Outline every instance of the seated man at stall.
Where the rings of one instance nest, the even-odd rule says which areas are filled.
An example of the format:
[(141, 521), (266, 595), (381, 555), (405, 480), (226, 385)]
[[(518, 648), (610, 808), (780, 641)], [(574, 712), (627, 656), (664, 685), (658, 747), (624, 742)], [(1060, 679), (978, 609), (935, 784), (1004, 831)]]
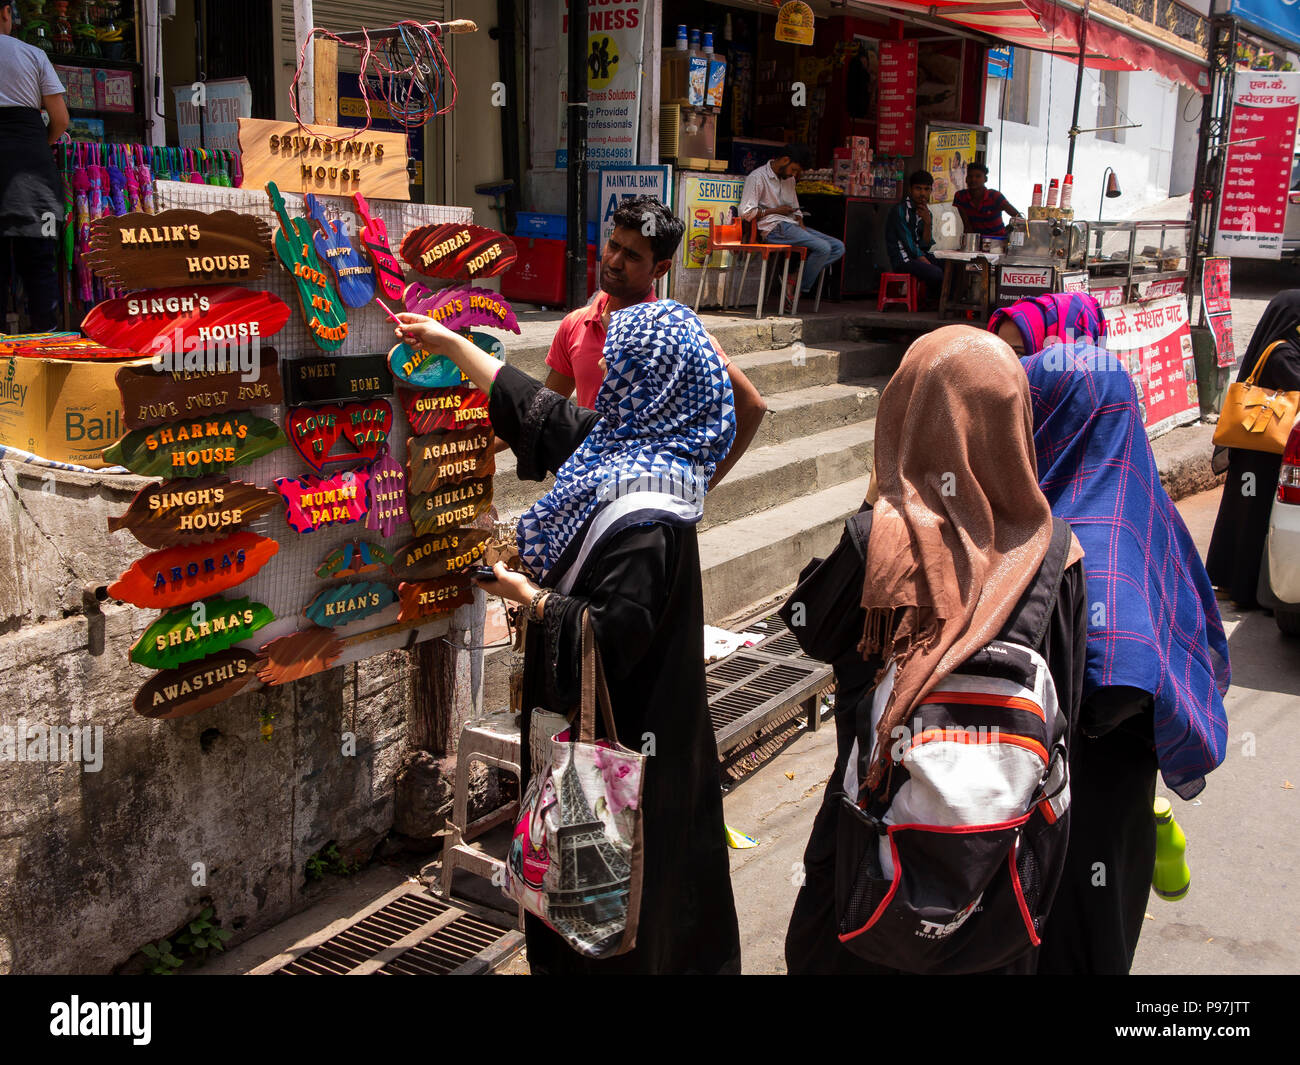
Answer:
[(961, 216), (965, 233), (1006, 240), (1007, 232), (1003, 219), (1004, 213), (1013, 218), (1021, 217), (1020, 213), (998, 190), (987, 188), (988, 167), (983, 163), (973, 162), (968, 165), (966, 176), (966, 188), (957, 192), (953, 202)]
[[(840, 260), (846, 251), (842, 241), (805, 225), (794, 187), (811, 157), (808, 148), (801, 144), (791, 144), (784, 147), (781, 154), (751, 172), (745, 179), (739, 211), (744, 221), (755, 221), (760, 239), (770, 243), (791, 245), (809, 248), (803, 274), (802, 296), (810, 295), (823, 269)], [(788, 278), (786, 296), (792, 303), (797, 276)]]
[(932, 233), (932, 217), (929, 204), (933, 188), (933, 177), (928, 171), (918, 170), (908, 178), (908, 193), (900, 203), (888, 213), (885, 229), (885, 241), (892, 268), (896, 272), (911, 274), (930, 288), (930, 298), (937, 294), (943, 279), (943, 267), (930, 251), (935, 242)]
[[(660, 200), (645, 195), (624, 199), (613, 214), (613, 230), (601, 254), (600, 290), (586, 306), (570, 312), (559, 324), (546, 359), (549, 372), (545, 386), (567, 398), (576, 391), (575, 403), (591, 410), (605, 375), (601, 360), (610, 313), (657, 299), (655, 284), (669, 270), (686, 228)], [(715, 337), (706, 333), (726, 367), (733, 391), (737, 429), (733, 444), (725, 459), (718, 464), (709, 488), (716, 487), (750, 444), (768, 407), (757, 390), (740, 369), (731, 364)], [(499, 439), (497, 451), (505, 445)]]

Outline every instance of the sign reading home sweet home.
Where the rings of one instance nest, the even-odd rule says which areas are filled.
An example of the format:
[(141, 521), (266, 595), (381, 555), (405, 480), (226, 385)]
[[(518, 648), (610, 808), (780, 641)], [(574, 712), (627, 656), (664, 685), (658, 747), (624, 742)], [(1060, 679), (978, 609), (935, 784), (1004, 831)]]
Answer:
[(246, 118), (239, 119), (239, 140), (244, 188), (262, 187), (270, 180), (289, 190), (336, 196), (351, 196), (359, 192), (373, 199), (410, 200), (405, 134), (316, 125), (310, 133), (295, 123)]
[(223, 210), (210, 214), (190, 209), (176, 209), (154, 214), (134, 213), (92, 221), (90, 247), (84, 258), (94, 273), (114, 287), (128, 290), (175, 286), (231, 284), (256, 280), (262, 276), (272, 250), (270, 226), (258, 217)]
[(275, 348), (262, 347), (255, 361), (251, 351), (242, 353), (244, 366), (234, 356), (220, 361), (224, 368), (191, 370), (168, 369), (165, 360), (123, 367), (114, 375), (123, 402), (124, 421), (128, 428), (137, 429), (192, 417), (200, 417), (259, 406), (280, 404), (284, 400)]

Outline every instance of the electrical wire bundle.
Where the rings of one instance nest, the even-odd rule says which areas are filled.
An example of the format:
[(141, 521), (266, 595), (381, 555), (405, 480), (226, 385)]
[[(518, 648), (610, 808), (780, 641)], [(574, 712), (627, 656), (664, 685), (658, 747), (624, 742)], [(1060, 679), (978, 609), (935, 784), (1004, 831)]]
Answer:
[(402, 124), (406, 131), (424, 126), (430, 119), (450, 112), (458, 97), (456, 80), (441, 44), (444, 24), (402, 20), (378, 34), (383, 38), (377, 45), (371, 40), (370, 31), (362, 28), (363, 42), (351, 42), (323, 28), (315, 27), (304, 41), (290, 91), (290, 104), (297, 122), (308, 134), (319, 135), (302, 121), (298, 105), (298, 88), (308, 50), (318, 36), (360, 52), (359, 90), (366, 106), (366, 124), (342, 139), (351, 140), (365, 133), (372, 126), (372, 100), (383, 103), (394, 121)]

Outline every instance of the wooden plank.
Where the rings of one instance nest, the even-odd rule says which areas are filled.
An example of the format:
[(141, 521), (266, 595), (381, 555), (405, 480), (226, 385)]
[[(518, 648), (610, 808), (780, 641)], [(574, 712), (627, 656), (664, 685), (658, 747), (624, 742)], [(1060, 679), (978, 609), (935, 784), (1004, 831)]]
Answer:
[(313, 124), (338, 125), (338, 43), (328, 39), (318, 38), (314, 42), (314, 113)]
[(364, 132), (337, 126), (314, 126), (312, 135), (295, 123), (240, 118), (239, 136), (245, 188), (260, 188), (272, 181), (284, 189), (320, 195), (351, 196), (359, 192), (370, 199), (410, 200), (406, 142), (404, 134), (369, 130)]

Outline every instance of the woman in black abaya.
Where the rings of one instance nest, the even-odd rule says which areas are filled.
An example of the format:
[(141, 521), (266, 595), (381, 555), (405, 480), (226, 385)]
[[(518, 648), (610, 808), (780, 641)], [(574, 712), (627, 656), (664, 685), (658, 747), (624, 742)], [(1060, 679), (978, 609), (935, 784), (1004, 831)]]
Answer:
[(533, 973), (738, 973), (741, 953), (724, 834), (719, 768), (704, 684), (702, 591), (696, 530), (705, 486), (735, 437), (734, 405), (727, 375), (695, 314), (674, 301), (640, 304), (611, 315), (604, 351), (608, 369), (593, 411), (584, 410), (427, 318), (404, 313), (405, 331), (427, 350), (451, 357), (478, 387), (488, 391), (491, 426), (515, 450), (520, 478), (540, 480), (554, 471), (557, 483), (519, 522), (519, 553), (531, 576), (496, 567), (497, 581), (482, 582), (485, 589), (525, 605), (537, 620), (526, 628), (521, 776), (531, 775), (528, 717), (533, 706), (564, 714), (578, 705), (582, 613), (588, 610), (608, 683), (619, 740), (648, 756), (642, 793), (644, 874), (636, 948), (605, 960), (588, 960), (538, 918), (526, 917), (527, 955)]
[[(1227, 593), (1238, 608), (1247, 609), (1257, 605), (1257, 589), (1272, 503), (1276, 493), (1281, 464), (1281, 455), (1230, 447), (1228, 472), (1205, 566), (1214, 585)], [(1254, 331), (1236, 380), (1243, 381), (1250, 376), (1259, 357), (1275, 341), (1285, 341), (1272, 351), (1256, 383), (1265, 389), (1287, 391), (1300, 390), (1300, 288), (1280, 292), (1269, 304)]]

